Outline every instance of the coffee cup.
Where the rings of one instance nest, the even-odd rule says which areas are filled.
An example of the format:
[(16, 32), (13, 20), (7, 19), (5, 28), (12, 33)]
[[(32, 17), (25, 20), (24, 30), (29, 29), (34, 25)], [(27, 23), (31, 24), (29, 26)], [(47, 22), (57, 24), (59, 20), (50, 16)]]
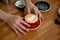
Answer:
[(15, 2), (16, 9), (17, 8), (21, 10), (23, 10), (25, 8), (26, 4), (24, 1), (20, 0), (19, 0)]
[(41, 20), (39, 20), (39, 19), (36, 15), (32, 14), (28, 14), (25, 16), (25, 20), (30, 26), (25, 25), (23, 24), (25, 27), (31, 30), (35, 30), (39, 28), (41, 24)]

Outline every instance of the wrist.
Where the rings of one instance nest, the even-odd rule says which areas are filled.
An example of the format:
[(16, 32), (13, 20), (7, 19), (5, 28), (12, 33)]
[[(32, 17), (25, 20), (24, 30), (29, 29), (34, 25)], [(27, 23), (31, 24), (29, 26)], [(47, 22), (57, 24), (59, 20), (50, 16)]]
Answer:
[(30, 0), (25, 0), (26, 4), (28, 3), (32, 3), (31, 2)]
[(10, 17), (10, 14), (7, 14), (3, 16), (2, 19), (3, 21), (7, 22)]
[(11, 14), (8, 14), (5, 12), (1, 10), (0, 11), (0, 19), (4, 21), (6, 21), (10, 15)]
[(6, 23), (12, 15), (8, 14), (6, 15), (5, 16), (3, 19)]

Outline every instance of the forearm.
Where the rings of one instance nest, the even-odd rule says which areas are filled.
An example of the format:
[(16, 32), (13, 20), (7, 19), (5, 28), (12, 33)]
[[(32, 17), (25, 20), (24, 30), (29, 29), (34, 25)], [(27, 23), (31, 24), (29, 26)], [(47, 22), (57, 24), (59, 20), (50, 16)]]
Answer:
[(1, 10), (0, 11), (0, 19), (4, 20), (5, 22), (6, 20), (9, 15), (10, 14), (8, 14), (5, 12)]

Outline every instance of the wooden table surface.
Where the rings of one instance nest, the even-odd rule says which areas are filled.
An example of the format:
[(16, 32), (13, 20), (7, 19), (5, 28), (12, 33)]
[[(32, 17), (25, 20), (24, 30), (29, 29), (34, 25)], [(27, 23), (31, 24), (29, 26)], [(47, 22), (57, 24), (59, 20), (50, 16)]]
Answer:
[[(47, 12), (42, 13), (42, 14), (44, 18), (44, 19), (41, 24), (41, 27), (38, 29), (34, 31), (31, 31), (27, 32), (27, 35), (22, 35), (20, 32), (20, 35), (19, 40), (60, 40), (60, 25), (55, 24), (55, 19), (58, 18), (58, 14), (57, 16), (58, 12), (57, 11), (60, 6), (60, 0), (44, 0), (47, 1), (51, 4), (51, 9)], [(14, 32), (4, 21), (0, 20), (0, 40), (18, 40), (18, 38)], [(16, 0), (11, 0), (10, 4), (9, 5), (1, 4), (0, 2), (0, 9), (1, 9), (6, 12), (11, 14), (23, 16), (24, 12), (17, 9), (14, 4)], [(33, 3), (37, 1), (36, 0), (32, 0)]]

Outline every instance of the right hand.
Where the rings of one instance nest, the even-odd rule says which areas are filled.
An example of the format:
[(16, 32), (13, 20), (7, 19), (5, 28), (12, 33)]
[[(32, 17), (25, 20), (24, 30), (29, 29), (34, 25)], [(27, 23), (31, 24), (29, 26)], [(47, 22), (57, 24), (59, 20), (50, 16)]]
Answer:
[[(16, 34), (19, 36), (19, 32), (23, 33), (25, 35), (26, 33), (25, 31), (29, 31), (30, 30), (23, 26), (22, 24), (25, 24), (25, 25), (30, 26), (29, 24), (27, 24), (23, 19), (22, 17), (19, 16), (11, 15), (7, 17), (7, 18), (5, 22), (7, 22), (9, 26), (15, 31)], [(21, 23), (23, 23), (21, 24)], [(24, 31), (24, 30), (26, 30)]]
[(31, 12), (35, 13), (37, 16), (38, 18), (39, 16), (40, 21), (42, 19), (43, 21), (43, 17), (41, 13), (37, 7), (30, 1), (29, 2), (26, 0), (27, 2), (26, 3), (26, 7), (24, 11), (25, 11), (25, 15), (26, 13), (31, 14)]

